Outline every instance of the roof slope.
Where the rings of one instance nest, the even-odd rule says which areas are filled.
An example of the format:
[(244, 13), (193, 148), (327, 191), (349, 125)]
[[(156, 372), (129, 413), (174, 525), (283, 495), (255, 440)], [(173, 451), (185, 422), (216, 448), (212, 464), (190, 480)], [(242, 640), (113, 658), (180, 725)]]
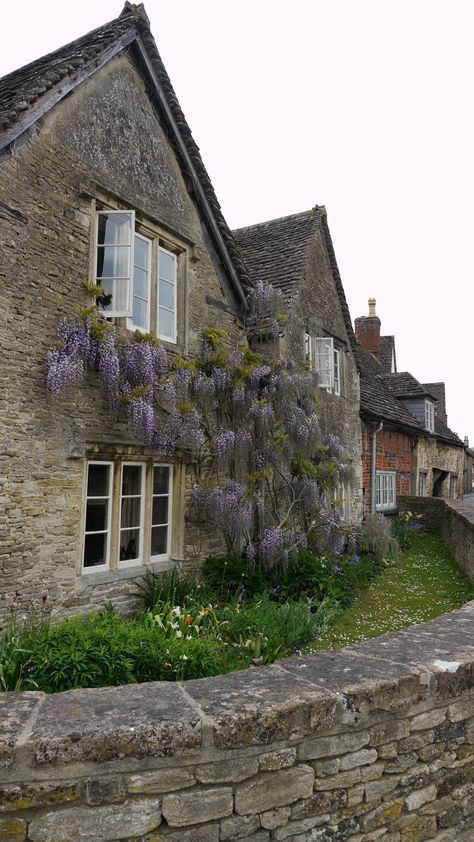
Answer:
[(288, 304), (297, 292), (304, 274), (312, 241), (318, 230), (321, 232), (344, 319), (346, 330), (357, 361), (357, 346), (350, 315), (336, 259), (333, 245), (327, 221), (327, 215), (324, 207), (316, 206), (310, 210), (245, 227), (233, 231), (237, 245), (243, 257), (253, 283), (260, 280), (270, 284), (282, 292)]
[(392, 335), (380, 336), (380, 352), (381, 360), (380, 360), (383, 371), (388, 374), (392, 373), (392, 362), (395, 362), (395, 372), (396, 370), (395, 343), (395, 337)]
[(425, 432), (414, 416), (404, 408), (400, 402), (386, 387), (381, 366), (372, 354), (359, 346), (358, 350), (361, 370), (360, 390), (361, 398), (361, 411), (375, 418), (400, 425), (412, 432), (424, 433)]
[(197, 203), (203, 211), (241, 306), (246, 307), (245, 293), (251, 285), (247, 271), (220, 208), (214, 189), (158, 51), (149, 27), (149, 21), (142, 4), (136, 5), (127, 2), (120, 16), (80, 38), (0, 79), (0, 153), (13, 154), (20, 142), (25, 139), (36, 121), (81, 82), (123, 49), (132, 50), (150, 86), (161, 115), (168, 125), (170, 138)]
[(400, 372), (392, 374), (386, 374), (384, 380), (387, 389), (394, 395), (399, 398), (422, 397), (428, 397), (436, 399), (436, 397), (428, 392), (422, 384), (417, 381), (415, 377), (408, 372)]

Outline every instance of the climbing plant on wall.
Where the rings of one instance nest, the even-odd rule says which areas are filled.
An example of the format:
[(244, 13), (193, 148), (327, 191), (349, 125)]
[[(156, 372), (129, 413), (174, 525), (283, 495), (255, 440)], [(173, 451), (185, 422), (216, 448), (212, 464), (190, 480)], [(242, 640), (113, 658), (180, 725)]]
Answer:
[[(88, 369), (96, 369), (113, 413), (126, 413), (141, 441), (160, 459), (185, 461), (193, 471), (192, 497), (186, 517), (197, 524), (208, 524), (221, 532), (229, 554), (246, 553), (249, 563), (269, 567), (286, 562), (290, 553), (309, 548), (338, 554), (342, 548), (338, 509), (331, 504), (332, 493), (347, 469), (343, 448), (336, 436), (322, 435), (317, 413), (317, 385), (314, 373), (307, 368), (302, 359), (285, 359), (266, 353), (281, 330), (280, 295), (270, 287), (259, 283), (250, 298), (247, 325), (248, 343), (234, 345), (224, 330), (212, 327), (203, 332), (199, 355), (189, 359), (170, 352), (151, 334), (127, 334), (105, 319), (97, 305), (76, 311), (72, 317), (61, 322), (58, 329), (58, 346), (46, 354), (47, 386), (56, 398), (80, 382)], [(100, 301), (101, 288), (86, 283), (86, 289)]]

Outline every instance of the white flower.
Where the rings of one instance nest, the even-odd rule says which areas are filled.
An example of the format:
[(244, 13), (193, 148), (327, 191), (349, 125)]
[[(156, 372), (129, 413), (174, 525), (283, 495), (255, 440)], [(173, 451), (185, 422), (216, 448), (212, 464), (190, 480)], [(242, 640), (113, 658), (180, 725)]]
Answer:
[(177, 638), (181, 638), (182, 636), (182, 631), (178, 629), (176, 632), (176, 636)]
[(173, 614), (174, 612), (175, 616), (179, 618), (181, 615), (181, 610), (180, 606), (175, 606), (173, 609)]

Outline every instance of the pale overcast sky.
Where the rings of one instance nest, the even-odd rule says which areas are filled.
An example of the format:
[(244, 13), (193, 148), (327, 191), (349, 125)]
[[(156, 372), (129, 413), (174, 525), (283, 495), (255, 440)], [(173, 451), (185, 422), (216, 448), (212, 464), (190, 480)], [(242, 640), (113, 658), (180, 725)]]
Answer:
[[(367, 299), (375, 296), (383, 333), (396, 335), (398, 371), (409, 370), (422, 382), (446, 381), (448, 425), (474, 445), (473, 329), (474, 129), (472, 110), (474, 3), (470, 0), (329, 0), (182, 0), (178, 5), (150, 0), (145, 5), (155, 39), (230, 226), (238, 227), (325, 204), (352, 318), (368, 314)], [(77, 4), (46, 0), (1, 4), (0, 76), (52, 50), (119, 15), (121, 0), (82, 0)]]

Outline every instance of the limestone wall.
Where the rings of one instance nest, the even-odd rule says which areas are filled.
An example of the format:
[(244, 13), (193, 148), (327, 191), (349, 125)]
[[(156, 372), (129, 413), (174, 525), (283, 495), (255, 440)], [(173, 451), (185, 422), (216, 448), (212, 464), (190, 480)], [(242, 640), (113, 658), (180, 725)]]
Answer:
[(451, 552), (458, 565), (463, 569), (470, 581), (474, 584), (474, 508), (471, 504), (460, 499), (445, 499), (425, 497), (407, 497), (397, 498), (400, 511), (410, 511), (416, 515), (422, 515), (427, 528), (439, 535)]
[(247, 838), (250, 842), (330, 840), (404, 842), (431, 839), (441, 842), (468, 842), (474, 823), (474, 602), (438, 620), (342, 650), (286, 660), (272, 666), (179, 684), (165, 683), (76, 691), (50, 696), (40, 693), (0, 694), (0, 839), (4, 842), (109, 842), (223, 842)]

